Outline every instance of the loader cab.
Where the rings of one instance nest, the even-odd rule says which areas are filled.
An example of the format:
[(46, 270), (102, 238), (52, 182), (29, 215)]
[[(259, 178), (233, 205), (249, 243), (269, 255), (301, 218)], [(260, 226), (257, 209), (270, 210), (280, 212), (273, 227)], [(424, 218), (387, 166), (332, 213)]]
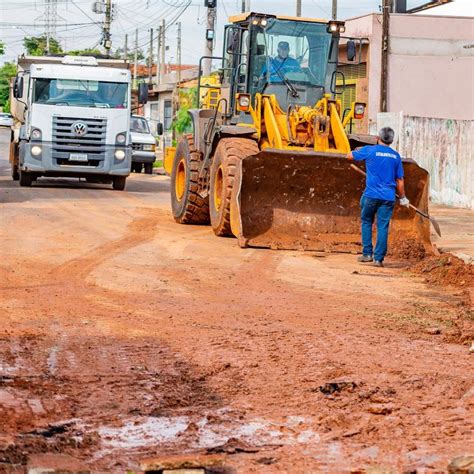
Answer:
[[(284, 113), (291, 105), (314, 105), (325, 93), (329, 93), (336, 74), (339, 36), (344, 24), (340, 22), (328, 22), (324, 20), (310, 20), (251, 14), (242, 16), (226, 28), (224, 51), (228, 66), (227, 81), (230, 88), (230, 97), (234, 97), (236, 93), (249, 93), (253, 105), (257, 93), (274, 96)], [(234, 104), (230, 104), (232, 113), (236, 113)]]

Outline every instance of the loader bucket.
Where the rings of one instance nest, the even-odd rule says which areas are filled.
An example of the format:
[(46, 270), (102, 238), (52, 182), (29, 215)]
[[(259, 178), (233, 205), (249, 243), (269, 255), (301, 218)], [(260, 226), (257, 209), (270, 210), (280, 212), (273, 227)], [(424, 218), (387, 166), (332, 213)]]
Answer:
[[(365, 184), (365, 178), (349, 166), (352, 162), (341, 154), (268, 149), (243, 159), (237, 171), (231, 210), (232, 231), (238, 238), (240, 246), (262, 247), (276, 249), (314, 250), (328, 252), (357, 252), (361, 250), (360, 209), (359, 203)], [(390, 231), (391, 245), (400, 239), (405, 241), (409, 239), (424, 248), (428, 253), (432, 253), (429, 224), (412, 210), (396, 205)], [(427, 211), (428, 201), (428, 173), (412, 160), (404, 160), (406, 195), (414, 205), (423, 211)]]

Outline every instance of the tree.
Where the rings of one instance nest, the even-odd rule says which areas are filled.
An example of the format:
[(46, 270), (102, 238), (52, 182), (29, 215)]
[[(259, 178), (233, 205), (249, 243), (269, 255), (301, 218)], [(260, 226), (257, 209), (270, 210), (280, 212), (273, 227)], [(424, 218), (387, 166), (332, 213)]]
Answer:
[(0, 107), (2, 107), (5, 112), (9, 112), (9, 89), (10, 79), (16, 75), (16, 66), (12, 63), (5, 63), (0, 69)]
[(0, 55), (3, 55), (5, 52), (5, 45), (1, 40), (0, 42)]
[(103, 54), (100, 50), (96, 49), (86, 49), (82, 50), (74, 50), (66, 52), (65, 54), (75, 56), (92, 56), (96, 57), (98, 56), (102, 56)]
[(191, 118), (189, 114), (188, 115), (188, 110), (195, 107), (197, 96), (197, 87), (191, 87), (193, 88), (181, 89), (179, 90), (178, 109), (175, 116), (171, 126), (172, 130), (178, 135), (181, 135), (189, 130), (191, 126)]
[[(24, 37), (23, 43), (28, 55), (35, 56), (42, 56), (47, 54), (46, 48), (47, 46), (47, 39), (46, 34), (42, 36), (34, 37)], [(58, 41), (54, 38), (50, 38), (49, 41), (50, 46), (49, 50), (49, 54), (59, 54), (64, 53)]]
[[(122, 59), (124, 54), (124, 48), (118, 47), (113, 54), (114, 59)], [(130, 61), (134, 61), (134, 50), (129, 49), (127, 53), (127, 59)], [(137, 55), (137, 60), (140, 61), (144, 59), (145, 58), (144, 54), (142, 50), (138, 50)]]

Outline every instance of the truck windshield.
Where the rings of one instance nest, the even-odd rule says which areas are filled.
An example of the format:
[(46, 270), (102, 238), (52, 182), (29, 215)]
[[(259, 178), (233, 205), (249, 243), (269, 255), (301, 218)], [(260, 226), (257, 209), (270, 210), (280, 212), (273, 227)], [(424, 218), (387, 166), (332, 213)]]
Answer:
[(265, 28), (257, 27), (253, 36), (252, 49), (250, 57), (251, 89), (255, 92), (261, 92), (270, 84), (281, 84), (289, 81), (296, 84), (305, 84), (309, 86), (324, 87), (325, 83), (332, 35), (327, 32), (327, 25), (322, 23), (273, 19), (269, 19)]
[(130, 128), (131, 132), (150, 134), (150, 132), (147, 121), (143, 118), (137, 117), (132, 117), (131, 120), (130, 124)]
[(126, 108), (128, 104), (128, 84), (119, 82), (92, 81), (88, 80), (36, 78), (34, 81), (33, 92), (34, 103), (53, 105), (62, 105), (84, 107)]

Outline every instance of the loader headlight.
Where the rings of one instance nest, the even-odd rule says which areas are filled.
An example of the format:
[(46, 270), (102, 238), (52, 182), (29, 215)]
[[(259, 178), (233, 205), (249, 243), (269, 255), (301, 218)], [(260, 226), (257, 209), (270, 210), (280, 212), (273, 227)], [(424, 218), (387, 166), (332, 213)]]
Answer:
[(42, 148), (39, 146), (36, 145), (31, 148), (31, 154), (35, 156), (39, 156), (42, 152)]
[(238, 109), (242, 111), (248, 111), (250, 108), (250, 95), (248, 94), (239, 94), (238, 99)]
[(344, 33), (346, 29), (345, 25), (343, 22), (333, 21), (329, 21), (327, 29), (328, 33), (334, 34), (339, 33)]
[(365, 113), (366, 104), (364, 103), (355, 103), (354, 106), (354, 118), (357, 119), (361, 119), (364, 117)]
[(115, 158), (119, 160), (123, 160), (125, 157), (126, 156), (125, 151), (119, 149), (115, 151)]

